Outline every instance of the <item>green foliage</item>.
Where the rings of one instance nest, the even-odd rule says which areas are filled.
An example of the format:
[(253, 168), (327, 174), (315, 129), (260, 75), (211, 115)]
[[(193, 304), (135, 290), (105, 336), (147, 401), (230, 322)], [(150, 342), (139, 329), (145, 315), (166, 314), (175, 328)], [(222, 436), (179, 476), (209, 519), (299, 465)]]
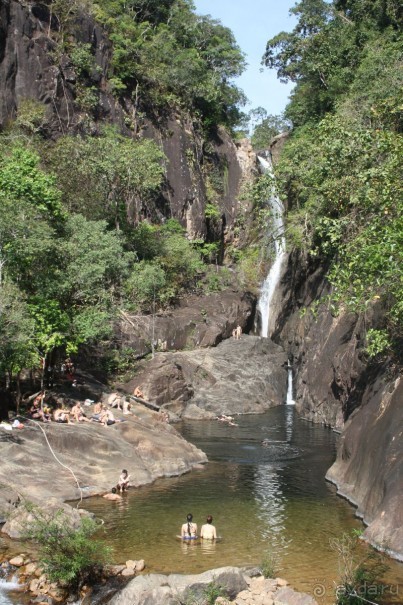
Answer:
[(259, 150), (268, 149), (273, 138), (277, 135), (283, 132), (289, 131), (291, 126), (290, 122), (285, 119), (282, 115), (268, 115), (266, 111), (261, 108), (249, 112), (250, 117), (253, 122), (252, 126), (253, 130), (251, 141), (252, 145), (255, 150)]
[[(112, 128), (105, 128), (101, 136), (82, 139), (78, 137), (62, 137), (48, 151), (48, 163), (57, 176), (64, 204), (70, 212), (80, 212), (88, 218), (103, 218), (116, 227), (126, 229), (129, 223), (138, 221), (141, 211), (147, 209), (147, 204), (158, 192), (162, 181), (163, 171), (161, 163), (163, 154), (155, 143), (148, 139), (136, 140), (120, 135)], [(73, 162), (76, 170), (70, 170)]]
[(34, 330), (34, 322), (29, 312), (29, 309), (22, 294), (16, 286), (11, 283), (7, 282), (0, 285), (0, 372), (3, 374), (7, 373), (11, 376), (19, 372), (25, 367), (29, 367), (39, 364), (39, 356), (35, 348), (33, 340)]
[(344, 533), (341, 538), (330, 540), (330, 547), (337, 553), (339, 564), (339, 584), (336, 594), (336, 605), (362, 605), (362, 602), (368, 600), (372, 603), (379, 603), (383, 593), (383, 588), (380, 584), (381, 579), (388, 569), (384, 556), (370, 547), (367, 547), (364, 553), (359, 543), (359, 534), (355, 533), (349, 534)]
[(94, 57), (91, 51), (91, 44), (76, 43), (70, 52), (70, 58), (78, 76), (89, 76), (93, 70), (97, 70)]
[(204, 601), (205, 605), (214, 605), (218, 597), (227, 597), (228, 595), (227, 590), (222, 586), (216, 582), (212, 580), (207, 586), (204, 590)]
[(166, 109), (170, 106), (177, 105), (199, 112), (207, 128), (221, 123), (234, 126), (241, 115), (237, 107), (244, 102), (244, 95), (231, 83), (231, 79), (240, 74), (245, 66), (243, 55), (236, 43), (231, 31), (209, 16), (197, 16), (191, 0), (171, 0), (163, 3), (130, 1), (126, 2), (105, 0), (94, 3), (95, 15), (109, 30), (113, 44), (112, 67), (113, 88), (116, 92), (136, 90), (136, 98), (140, 98), (144, 106), (151, 104), (155, 108)]
[(260, 567), (262, 574), (265, 578), (275, 578), (278, 572), (279, 560), (277, 555), (271, 550), (267, 550), (261, 563)]
[(32, 506), (30, 512), (34, 519), (27, 529), (26, 537), (38, 543), (40, 565), (50, 580), (72, 588), (78, 588), (98, 572), (100, 566), (108, 562), (112, 550), (98, 540), (93, 539), (98, 527), (95, 521), (88, 517), (82, 518), (79, 529), (74, 529), (71, 525), (71, 521), (61, 509), (55, 514), (43, 512)]
[(3, 145), (4, 152), (0, 160), (0, 204), (5, 203), (9, 200), (19, 200), (29, 203), (46, 217), (60, 220), (64, 216), (60, 199), (60, 194), (55, 185), (55, 178), (41, 170), (39, 166), (40, 158), (38, 154), (30, 149), (17, 144), (7, 151)]
[(30, 135), (38, 133), (46, 123), (47, 119), (47, 108), (44, 104), (32, 99), (27, 98), (20, 101), (17, 112), (17, 117), (15, 121), (15, 126)]
[(289, 215), (289, 232), (294, 242), (317, 256), (331, 260), (330, 281), (334, 287), (332, 297), (338, 305), (344, 305), (355, 311), (363, 311), (375, 300), (380, 298), (387, 312), (388, 330), (392, 341), (398, 334), (403, 321), (401, 301), (403, 296), (402, 257), (403, 230), (402, 215), (402, 178), (400, 158), (403, 150), (402, 136), (379, 129), (353, 129), (337, 116), (325, 118), (318, 126), (300, 129), (286, 147), (279, 169), (282, 192), (292, 200), (293, 209)]
[(164, 289), (167, 283), (167, 279), (165, 271), (158, 263), (154, 262), (141, 261), (136, 264), (132, 273), (126, 283), (126, 293), (128, 300), (135, 309), (144, 310), (149, 310), (155, 301), (161, 302), (161, 299), (164, 299)]
[(365, 350), (369, 357), (374, 357), (380, 353), (384, 352), (389, 345), (389, 337), (388, 333), (384, 330), (369, 329), (366, 335), (366, 346)]

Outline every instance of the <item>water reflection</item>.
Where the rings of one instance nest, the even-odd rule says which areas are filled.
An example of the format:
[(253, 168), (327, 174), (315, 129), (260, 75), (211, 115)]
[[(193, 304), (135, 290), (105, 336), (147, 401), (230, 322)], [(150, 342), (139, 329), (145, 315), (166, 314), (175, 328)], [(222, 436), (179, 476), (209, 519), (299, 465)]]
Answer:
[[(338, 572), (336, 555), (329, 547), (329, 537), (338, 536), (352, 528), (362, 528), (361, 522), (354, 517), (354, 508), (336, 495), (335, 488), (324, 480), (326, 471), (334, 460), (337, 435), (331, 431), (297, 419), (294, 406), (280, 406), (260, 416), (245, 416), (237, 418), (238, 427), (230, 427), (218, 422), (185, 422), (181, 428), (184, 437), (197, 445), (207, 453), (210, 463), (203, 468), (182, 477), (160, 480), (153, 485), (130, 491), (117, 505), (99, 498), (86, 501), (85, 506), (106, 522), (101, 533), (115, 548), (115, 561), (120, 562), (130, 559), (145, 558), (148, 572), (173, 573), (196, 573), (225, 565), (259, 565), (269, 550), (278, 556), (280, 563), (279, 573), (284, 576), (297, 588), (311, 593), (318, 578), (325, 578), (328, 585), (337, 579)], [(208, 514), (212, 515), (219, 535), (224, 536), (221, 542), (184, 542), (176, 540), (183, 519), (189, 511), (200, 526)], [(329, 592), (329, 598), (320, 602), (324, 605), (334, 600)]]

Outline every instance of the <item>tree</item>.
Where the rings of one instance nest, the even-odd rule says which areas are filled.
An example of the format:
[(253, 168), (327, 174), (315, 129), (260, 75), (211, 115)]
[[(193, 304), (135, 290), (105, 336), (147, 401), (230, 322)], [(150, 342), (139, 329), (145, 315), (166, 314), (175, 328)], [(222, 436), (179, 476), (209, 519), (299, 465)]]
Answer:
[[(148, 202), (158, 193), (163, 177), (162, 159), (164, 155), (156, 144), (148, 139), (137, 140), (120, 135), (114, 128), (105, 128), (101, 136), (88, 138), (70, 137), (62, 137), (55, 145), (49, 148), (47, 156), (49, 165), (56, 174), (66, 208), (71, 212), (80, 212), (88, 218), (104, 218), (117, 229), (126, 229), (129, 224), (136, 223), (142, 215), (148, 213)], [(75, 171), (71, 171), (71, 162), (74, 161)]]
[(93, 537), (99, 528), (95, 520), (88, 517), (82, 517), (79, 528), (74, 528), (68, 516), (61, 510), (54, 513), (41, 512), (37, 507), (29, 506), (28, 508), (34, 520), (30, 524), (26, 530), (26, 538), (33, 540), (37, 543), (39, 550), (39, 558), (41, 566), (51, 582), (57, 582), (72, 589), (78, 589), (87, 581), (99, 574), (99, 568), (110, 560), (111, 549)]
[(285, 120), (283, 116), (265, 115), (267, 116), (262, 117), (261, 121), (256, 123), (251, 138), (252, 147), (257, 150), (268, 149), (273, 138), (280, 133), (290, 130), (290, 121)]

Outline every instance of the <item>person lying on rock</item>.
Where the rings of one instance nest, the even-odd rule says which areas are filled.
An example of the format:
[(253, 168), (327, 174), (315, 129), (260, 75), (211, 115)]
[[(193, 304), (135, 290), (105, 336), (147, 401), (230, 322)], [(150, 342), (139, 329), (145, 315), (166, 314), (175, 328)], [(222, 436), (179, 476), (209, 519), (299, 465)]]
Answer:
[(206, 519), (207, 523), (201, 526), (200, 537), (203, 539), (209, 540), (213, 540), (217, 538), (216, 531), (216, 529), (214, 525), (212, 525), (213, 517), (209, 514)]
[(187, 516), (187, 522), (182, 525), (181, 530), (181, 538), (185, 540), (188, 540), (197, 539), (198, 535), (197, 534), (198, 529), (197, 528), (197, 524), (192, 522), (193, 518), (193, 515), (189, 513)]
[(117, 491), (116, 487), (113, 487), (111, 491), (111, 493), (104, 494), (103, 497), (104, 498), (108, 500), (115, 501), (121, 500), (122, 498), (117, 492)]
[(81, 403), (79, 401), (72, 407), (71, 411), (71, 415), (74, 420), (78, 422), (90, 422), (90, 419), (87, 418), (84, 413), (81, 407)]
[(130, 481), (130, 475), (129, 475), (127, 470), (123, 469), (119, 478), (118, 485), (117, 487), (122, 494), (123, 491), (127, 491)]

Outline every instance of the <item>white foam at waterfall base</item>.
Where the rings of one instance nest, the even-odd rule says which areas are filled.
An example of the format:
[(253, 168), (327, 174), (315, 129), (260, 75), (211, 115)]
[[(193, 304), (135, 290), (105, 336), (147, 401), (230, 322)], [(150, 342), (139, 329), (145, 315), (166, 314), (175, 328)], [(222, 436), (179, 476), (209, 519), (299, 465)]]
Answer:
[(12, 579), (9, 581), (0, 579), (0, 605), (12, 605), (12, 601), (8, 598), (7, 593), (8, 591), (15, 590), (21, 587), (16, 580)]
[[(272, 247), (275, 257), (274, 261), (266, 278), (261, 287), (261, 291), (258, 303), (258, 308), (261, 318), (261, 336), (265, 337), (269, 337), (269, 327), (272, 298), (280, 279), (282, 266), (285, 254), (284, 221), (283, 213), (284, 209), (281, 200), (276, 196), (273, 188), (272, 194), (267, 202), (271, 210), (272, 218), (272, 223), (270, 226), (270, 235), (274, 240)], [(271, 161), (266, 160), (258, 155), (258, 159), (264, 172), (274, 175)]]

